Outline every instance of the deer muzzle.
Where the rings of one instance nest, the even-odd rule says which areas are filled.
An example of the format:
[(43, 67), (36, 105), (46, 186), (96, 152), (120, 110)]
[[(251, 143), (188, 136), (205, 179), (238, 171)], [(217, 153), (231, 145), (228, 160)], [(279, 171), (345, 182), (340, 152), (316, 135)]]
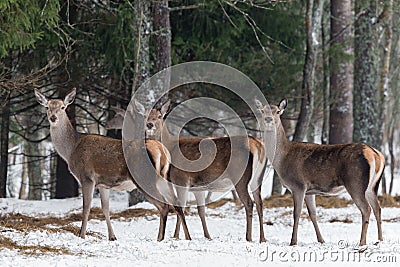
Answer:
[(50, 119), (51, 122), (55, 123), (57, 119), (58, 118), (54, 115), (51, 115), (49, 119)]

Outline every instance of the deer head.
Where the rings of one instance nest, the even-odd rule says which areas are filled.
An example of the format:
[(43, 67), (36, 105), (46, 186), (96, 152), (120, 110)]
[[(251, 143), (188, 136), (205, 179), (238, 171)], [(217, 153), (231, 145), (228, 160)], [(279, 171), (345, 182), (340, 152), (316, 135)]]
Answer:
[(278, 105), (271, 105), (269, 108), (261, 103), (262, 102), (257, 99), (255, 99), (256, 106), (260, 112), (261, 112), (264, 126), (266, 131), (270, 132), (275, 130), (274, 129), (276, 128), (276, 123), (280, 122), (280, 117), (283, 113), (287, 105), (287, 99), (282, 99)]
[(114, 129), (122, 129), (125, 114), (125, 110), (121, 108), (113, 106), (111, 108), (115, 113), (114, 117), (110, 120), (106, 122), (105, 127), (107, 130)]
[(162, 109), (152, 109), (148, 111), (145, 117), (147, 118), (145, 128), (146, 132), (146, 136), (149, 138), (160, 135), (162, 130), (164, 126), (164, 117), (168, 110), (170, 105), (170, 100), (169, 100), (160, 108)]
[(66, 112), (66, 108), (74, 101), (76, 93), (76, 88), (72, 88), (74, 89), (62, 100), (56, 99), (52, 100), (48, 100), (45, 96), (35, 89), (35, 95), (39, 104), (40, 104), (46, 108), (47, 112), (47, 116), (51, 126), (55, 126), (62, 120), (68, 120), (68, 118)]

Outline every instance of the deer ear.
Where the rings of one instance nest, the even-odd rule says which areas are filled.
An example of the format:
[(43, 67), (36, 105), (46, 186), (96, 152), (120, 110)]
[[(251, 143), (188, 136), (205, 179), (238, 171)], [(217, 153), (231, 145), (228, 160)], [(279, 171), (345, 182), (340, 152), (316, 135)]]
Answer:
[(74, 100), (76, 95), (76, 88), (73, 88), (71, 92), (65, 97), (64, 101), (64, 105), (67, 106), (71, 104)]
[(262, 110), (264, 107), (262, 103), (261, 104), (261, 100), (260, 102), (257, 98), (255, 98), (255, 102), (257, 109)]
[(278, 106), (280, 110), (280, 113), (281, 115), (287, 106), (287, 99), (285, 98), (281, 100)]
[(162, 106), (160, 111), (161, 111), (162, 116), (164, 117), (165, 115), (168, 111), (171, 101), (169, 99), (167, 102), (162, 105), (164, 106)]
[(34, 89), (34, 92), (37, 100), (40, 105), (41, 103), (41, 105), (46, 107), (48, 102), (47, 98), (36, 89)]
[(135, 99), (134, 102), (134, 106), (133, 104), (134, 111), (135, 111), (144, 116), (146, 116), (146, 112), (145, 108), (140, 102)]

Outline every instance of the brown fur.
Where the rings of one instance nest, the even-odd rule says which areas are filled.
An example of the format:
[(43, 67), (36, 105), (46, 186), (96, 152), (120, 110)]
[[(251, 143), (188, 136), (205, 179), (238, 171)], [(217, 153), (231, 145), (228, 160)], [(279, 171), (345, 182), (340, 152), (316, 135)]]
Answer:
[(385, 162), (383, 154), (365, 144), (360, 143), (329, 145), (323, 145), (288, 141), (279, 117), (286, 107), (287, 100), (282, 100), (279, 105), (269, 107), (273, 116), (269, 115), (269, 110), (260, 103), (256, 101), (264, 120), (267, 133), (277, 133), (277, 148), (273, 166), (279, 175), (282, 184), (292, 192), (294, 203), (294, 222), (291, 242), (294, 246), (297, 242), (297, 234), (299, 219), (303, 202), (305, 200), (319, 242), (324, 242), (316, 221), (315, 195), (335, 195), (347, 190), (362, 214), (362, 227), (360, 245), (366, 245), (366, 235), (372, 206), (377, 221), (378, 231), (378, 239), (382, 241), (381, 216), (381, 210), (376, 193), (383, 171)]
[[(245, 205), (247, 222), (246, 233), (246, 240), (252, 241), (252, 226), (253, 202), (248, 193), (248, 186), (252, 176), (252, 168), (255, 153), (257, 152), (259, 163), (263, 162), (265, 156), (264, 149), (264, 145), (261, 140), (251, 137), (222, 137), (218, 138), (202, 137), (198, 137), (180, 138), (171, 136), (167, 128), (164, 124), (163, 118), (168, 108), (169, 102), (159, 110), (153, 109), (147, 112), (146, 127), (146, 137), (157, 140), (162, 140), (170, 151), (174, 161), (171, 165), (169, 179), (175, 184), (186, 188), (194, 193), (198, 204), (199, 213), (203, 226), (204, 235), (209, 238), (209, 234), (206, 225), (204, 207), (204, 192), (196, 193), (196, 189), (201, 186), (202, 191), (212, 191), (217, 189), (212, 185), (221, 175), (227, 167), (232, 155), (237, 159), (247, 159), (247, 162), (242, 162), (244, 166), (234, 166), (226, 176), (231, 180), (235, 187), (241, 201)], [(177, 157), (180, 151), (187, 160), (196, 161), (202, 156), (207, 159), (207, 156), (213, 156), (208, 153), (200, 154), (201, 143), (205, 140), (214, 143), (216, 148), (216, 155), (211, 164), (204, 169), (190, 172), (174, 166), (174, 162), (181, 162)], [(261, 193), (261, 186), (257, 187), (253, 193), (260, 222), (260, 242), (264, 242), (263, 219)], [(260, 185), (265, 171), (265, 166), (259, 176), (255, 177)], [(174, 236), (178, 238), (180, 222), (178, 218)], [(181, 192), (179, 198), (184, 198), (186, 193)], [(236, 151), (232, 151), (232, 147), (235, 147)]]
[[(53, 143), (58, 154), (66, 161), (71, 172), (80, 184), (82, 188), (83, 200), (83, 216), (80, 237), (85, 238), (86, 230), (94, 188), (98, 187), (100, 194), (103, 212), (105, 216), (109, 235), (109, 240), (116, 240), (110, 221), (109, 210), (109, 189), (122, 190), (131, 190), (138, 187), (149, 201), (155, 205), (160, 213), (160, 224), (158, 236), (159, 241), (164, 240), (166, 222), (169, 209), (169, 205), (159, 200), (162, 199), (161, 193), (156, 191), (151, 193), (159, 195), (149, 195), (142, 190), (130, 173), (124, 155), (123, 146), (129, 151), (129, 161), (135, 163), (135, 160), (140, 160), (140, 153), (142, 146), (143, 140), (125, 141), (118, 140), (98, 135), (77, 133), (71, 124), (65, 110), (68, 105), (72, 103), (75, 97), (75, 89), (63, 100), (57, 99), (53, 100), (49, 100), (39, 92), (35, 90), (35, 94), (39, 103), (48, 109), (47, 113), (50, 124), (50, 132)], [(146, 141), (145, 145), (148, 154), (151, 160), (156, 167), (157, 174), (165, 179), (169, 168), (169, 153), (159, 141)], [(175, 210), (183, 222), (186, 238), (190, 239), (182, 209), (175, 206)], [(149, 183), (154, 183), (153, 188), (156, 188), (156, 171), (153, 176), (152, 174), (146, 176), (152, 177)]]

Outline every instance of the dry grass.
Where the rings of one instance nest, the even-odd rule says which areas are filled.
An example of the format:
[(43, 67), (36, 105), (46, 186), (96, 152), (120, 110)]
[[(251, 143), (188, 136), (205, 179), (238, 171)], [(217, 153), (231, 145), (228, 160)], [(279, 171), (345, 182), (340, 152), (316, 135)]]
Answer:
[[(343, 208), (355, 203), (351, 200), (338, 197), (328, 197), (316, 196), (316, 205), (325, 208)], [(288, 207), (293, 207), (293, 202), (291, 193), (284, 195), (276, 195), (264, 200), (263, 203), (265, 208)], [(395, 196), (395, 197), (388, 195), (378, 196), (381, 207), (400, 207), (400, 196)]]
[[(75, 233), (76, 235), (79, 231), (79, 227), (69, 225), (74, 222), (78, 222), (82, 220), (82, 215), (79, 213), (75, 214), (70, 214), (64, 217), (33, 217), (25, 215), (18, 213), (11, 213), (4, 215), (0, 216), (0, 227), (5, 228), (10, 228), (18, 231), (45, 230), (52, 232), (57, 232), (59, 228), (49, 227), (49, 225), (55, 226), (59, 226), (66, 231)], [(111, 219), (116, 220), (121, 218), (126, 219), (138, 217), (157, 215), (158, 211), (139, 208), (137, 209), (131, 209), (125, 210), (121, 212), (115, 213), (111, 213)], [(92, 208), (89, 216), (89, 220), (93, 219), (106, 220), (100, 208)]]
[[(317, 206), (320, 206), (326, 208), (341, 208), (346, 207), (354, 202), (350, 201), (352, 200), (347, 200), (342, 198), (334, 197), (323, 197), (317, 196), (316, 198), (316, 202)], [(264, 207), (268, 208), (285, 207), (293, 207), (293, 203), (292, 196), (291, 194), (287, 194), (283, 195), (280, 195), (272, 196), (269, 198), (264, 200)]]
[[(125, 219), (141, 217), (148, 216), (158, 215), (158, 211), (156, 210), (151, 210), (140, 208), (137, 208), (133, 209), (129, 209), (116, 213), (111, 213), (111, 220), (124, 218)], [(104, 216), (98, 216), (102, 219), (104, 219)]]
[(266, 208), (288, 207), (293, 207), (293, 204), (292, 195), (274, 195), (269, 198), (264, 200), (263, 202), (263, 206)]
[(219, 201), (212, 202), (208, 204), (207, 203), (207, 208), (214, 209), (218, 208), (226, 204), (227, 203), (237, 203), (234, 200), (230, 199), (222, 198), (224, 199), (217, 200)]
[[(17, 231), (22, 233), (26, 233), (32, 231), (47, 231), (53, 233), (63, 231), (72, 233), (77, 236), (79, 235), (80, 227), (73, 225), (72, 222), (80, 222), (82, 219), (82, 215), (73, 213), (61, 218), (57, 217), (33, 217), (17, 213), (12, 213), (0, 216), (0, 229), (4, 229), (3, 232), (10, 231)], [(24, 246), (20, 245), (8, 238), (0, 235), (0, 248), (16, 249), (25, 254), (55, 253), (62, 254), (73, 254), (65, 248), (55, 248), (47, 246)], [(158, 211), (138, 208), (139, 209), (130, 209), (116, 213), (111, 213), (111, 217), (113, 220), (122, 219), (126, 220), (130, 218), (156, 215)], [(90, 214), (89, 219), (105, 220), (104, 216), (100, 208), (92, 208)], [(105, 237), (103, 234), (91, 231), (87, 231), (86, 235), (101, 239)]]
[(400, 207), (400, 196), (398, 195), (394, 196), (394, 197), (389, 195), (385, 194), (386, 195), (378, 196), (380, 204), (383, 207)]
[(345, 219), (333, 218), (328, 221), (331, 223), (339, 222), (346, 223), (352, 223), (354, 222), (350, 219), (346, 217)]
[(398, 217), (394, 217), (396, 218), (384, 219), (382, 220), (385, 222), (394, 222), (395, 223), (400, 222), (400, 218)]
[(23, 246), (18, 244), (9, 238), (2, 236), (0, 236), (0, 248), (4, 249), (5, 248), (11, 250), (15, 249), (18, 250), (24, 254), (31, 255), (39, 255), (44, 253), (63, 254), (71, 255), (72, 253), (68, 250), (64, 248), (56, 248), (48, 246), (30, 245)]

